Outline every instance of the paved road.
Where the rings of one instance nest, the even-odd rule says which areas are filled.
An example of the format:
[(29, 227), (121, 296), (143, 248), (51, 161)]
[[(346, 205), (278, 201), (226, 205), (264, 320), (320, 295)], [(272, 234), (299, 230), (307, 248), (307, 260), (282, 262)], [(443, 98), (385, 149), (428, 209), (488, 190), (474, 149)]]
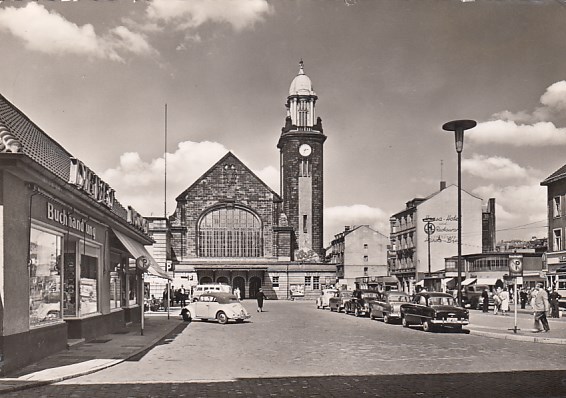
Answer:
[[(277, 301), (268, 301), (264, 313), (254, 313), (250, 322), (222, 326), (214, 322), (194, 321), (180, 334), (157, 346), (137, 361), (126, 362), (96, 373), (38, 389), (10, 394), (15, 397), (78, 396), (100, 397), (109, 395), (138, 397), (147, 396), (359, 396), (443, 396), (447, 397), (480, 396), (566, 396), (566, 374), (565, 347), (561, 346), (492, 339), (461, 333), (426, 333), (418, 329), (406, 329), (398, 325), (386, 325), (381, 322), (316, 309), (312, 303)], [(246, 308), (253, 310), (253, 302), (245, 302)]]

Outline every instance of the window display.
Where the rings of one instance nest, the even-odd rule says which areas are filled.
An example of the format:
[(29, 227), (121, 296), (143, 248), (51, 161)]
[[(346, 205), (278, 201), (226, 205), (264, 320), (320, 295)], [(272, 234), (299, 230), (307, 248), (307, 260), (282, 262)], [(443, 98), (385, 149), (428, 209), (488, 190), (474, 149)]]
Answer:
[(30, 255), (29, 262), (30, 294), (29, 298), (30, 320), (30, 326), (34, 327), (61, 321), (62, 293), (61, 287), (62, 279), (61, 267), (62, 247), (62, 237), (52, 233), (33, 227), (32, 226), (30, 234)]
[(80, 316), (91, 314), (98, 312), (98, 268), (100, 253), (99, 255), (100, 249), (95, 247), (90, 246), (83, 243), (81, 246), (82, 252), (80, 256), (80, 278), (79, 282), (80, 300)]

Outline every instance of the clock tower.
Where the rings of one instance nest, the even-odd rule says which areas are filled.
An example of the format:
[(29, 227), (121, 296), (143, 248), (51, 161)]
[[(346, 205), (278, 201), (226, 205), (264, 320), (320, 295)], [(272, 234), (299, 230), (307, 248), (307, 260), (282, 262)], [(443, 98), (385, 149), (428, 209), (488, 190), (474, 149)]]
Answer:
[(286, 103), (287, 115), (281, 135), (277, 145), (280, 151), (280, 180), (281, 194), (283, 201), (283, 211), (287, 217), (289, 225), (294, 229), (296, 240), (294, 247), (295, 260), (320, 261), (324, 259), (323, 228), (323, 146), (327, 137), (323, 134), (321, 117), (316, 117), (315, 106), (318, 98), (313, 89), (311, 79), (304, 73), (304, 66), (301, 59), (298, 75), (292, 81)]

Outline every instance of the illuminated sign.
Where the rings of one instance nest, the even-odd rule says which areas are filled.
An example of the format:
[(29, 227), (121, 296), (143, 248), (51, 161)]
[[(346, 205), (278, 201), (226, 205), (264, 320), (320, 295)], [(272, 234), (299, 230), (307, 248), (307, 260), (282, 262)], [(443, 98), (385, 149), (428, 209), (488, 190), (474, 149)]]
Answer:
[(70, 176), (69, 183), (73, 184), (80, 190), (84, 192), (98, 202), (105, 205), (109, 208), (113, 207), (115, 196), (115, 191), (105, 182), (99, 177), (81, 161), (75, 158), (70, 158), (71, 165), (70, 170)]

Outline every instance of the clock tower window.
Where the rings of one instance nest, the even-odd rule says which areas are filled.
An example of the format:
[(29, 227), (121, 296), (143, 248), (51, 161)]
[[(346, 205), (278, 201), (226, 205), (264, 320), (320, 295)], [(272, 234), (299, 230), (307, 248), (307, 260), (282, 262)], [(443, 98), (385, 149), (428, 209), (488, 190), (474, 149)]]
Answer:
[(302, 159), (300, 163), (299, 176), (302, 177), (310, 177), (312, 173), (312, 166), (309, 161), (308, 159)]

